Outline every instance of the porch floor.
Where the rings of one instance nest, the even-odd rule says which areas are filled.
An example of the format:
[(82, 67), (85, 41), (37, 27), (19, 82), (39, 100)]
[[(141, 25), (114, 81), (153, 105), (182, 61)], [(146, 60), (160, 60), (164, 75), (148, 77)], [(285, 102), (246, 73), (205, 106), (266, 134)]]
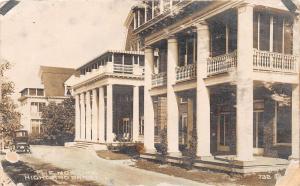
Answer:
[[(195, 168), (206, 169), (225, 172), (229, 172), (245, 174), (259, 172), (272, 172), (286, 169), (289, 163), (289, 161), (285, 159), (267, 157), (259, 156), (254, 156), (254, 160), (245, 162), (246, 161), (242, 161), (234, 160), (236, 156), (228, 155), (222, 156), (214, 156), (202, 158), (196, 158), (194, 165)], [(179, 156), (175, 156), (169, 155), (166, 160), (170, 163), (179, 164), (184, 164), (185, 158)], [(157, 160), (158, 158), (156, 154), (146, 153), (141, 154), (141, 158), (153, 160)]]

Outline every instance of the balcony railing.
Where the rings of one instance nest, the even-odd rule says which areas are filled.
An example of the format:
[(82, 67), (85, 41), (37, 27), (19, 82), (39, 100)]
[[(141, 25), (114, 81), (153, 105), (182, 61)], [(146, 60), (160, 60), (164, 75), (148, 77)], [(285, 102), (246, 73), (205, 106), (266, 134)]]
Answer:
[(132, 74), (133, 72), (133, 65), (127, 65), (119, 64), (115, 64), (114, 63), (113, 68), (114, 73), (119, 73)]
[(253, 59), (253, 66), (254, 70), (265, 71), (282, 72), (297, 73), (298, 71), (298, 67), (297, 60), (296, 56), (292, 55), (285, 54), (272, 52), (264, 51), (254, 50)]
[(227, 54), (222, 55), (208, 58), (207, 65), (207, 75), (209, 76), (223, 73), (228, 72), (235, 68), (237, 65), (237, 53), (235, 50), (234, 52)]
[(167, 84), (167, 74), (166, 72), (162, 72), (157, 74), (152, 74), (152, 87), (154, 87), (163, 86)]
[(176, 80), (177, 82), (189, 80), (195, 79), (197, 75), (197, 68), (196, 64), (189, 64), (189, 65), (178, 67), (176, 67)]

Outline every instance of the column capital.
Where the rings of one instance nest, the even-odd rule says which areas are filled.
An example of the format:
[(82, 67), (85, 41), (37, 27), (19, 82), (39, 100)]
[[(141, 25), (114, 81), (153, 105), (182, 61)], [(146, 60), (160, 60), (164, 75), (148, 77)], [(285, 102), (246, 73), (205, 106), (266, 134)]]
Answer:
[(167, 38), (168, 42), (174, 42), (172, 41), (177, 42), (177, 38), (178, 39), (176, 35), (172, 34), (170, 34), (170, 36), (169, 34)]
[(238, 11), (238, 13), (242, 13), (242, 12), (246, 11), (247, 8), (251, 8), (253, 11), (253, 9), (255, 5), (250, 3), (245, 3), (241, 4), (237, 7)]
[(151, 45), (147, 45), (144, 47), (145, 51), (143, 52), (148, 52), (153, 51), (153, 47)]

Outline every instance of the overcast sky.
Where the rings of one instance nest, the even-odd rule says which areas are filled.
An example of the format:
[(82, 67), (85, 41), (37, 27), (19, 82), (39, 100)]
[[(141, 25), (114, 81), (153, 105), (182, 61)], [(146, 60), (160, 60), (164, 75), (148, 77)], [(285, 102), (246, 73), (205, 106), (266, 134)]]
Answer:
[(14, 81), (18, 92), (25, 87), (40, 87), (40, 79), (38, 76), (38, 70), (40, 65), (67, 67), (75, 68), (92, 59), (109, 49), (122, 49), (125, 43), (126, 31), (123, 24), (134, 0), (21, 0), (21, 2), (5, 16), (1, 18), (1, 54), (3, 58), (9, 61), (14, 65), (8, 74), (10, 79)]

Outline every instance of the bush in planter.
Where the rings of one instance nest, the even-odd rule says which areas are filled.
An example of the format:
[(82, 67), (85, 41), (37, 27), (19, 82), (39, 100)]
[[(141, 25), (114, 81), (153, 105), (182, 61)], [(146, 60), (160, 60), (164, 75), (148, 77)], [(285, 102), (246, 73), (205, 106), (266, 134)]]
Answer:
[(138, 154), (146, 153), (145, 152), (144, 144), (142, 143), (138, 143), (135, 145), (135, 149)]
[(160, 136), (161, 142), (158, 146), (157, 144), (157, 149), (158, 155), (157, 153), (157, 158), (161, 163), (165, 164), (166, 162), (166, 160), (168, 152), (167, 134), (167, 130), (165, 126), (164, 129), (160, 132)]
[(191, 134), (192, 136), (190, 141), (189, 142), (189, 147), (187, 153), (187, 157), (186, 155), (183, 159), (183, 162), (184, 166), (188, 169), (192, 169), (193, 165), (195, 162), (197, 155), (197, 134), (196, 127), (194, 126), (192, 131)]

